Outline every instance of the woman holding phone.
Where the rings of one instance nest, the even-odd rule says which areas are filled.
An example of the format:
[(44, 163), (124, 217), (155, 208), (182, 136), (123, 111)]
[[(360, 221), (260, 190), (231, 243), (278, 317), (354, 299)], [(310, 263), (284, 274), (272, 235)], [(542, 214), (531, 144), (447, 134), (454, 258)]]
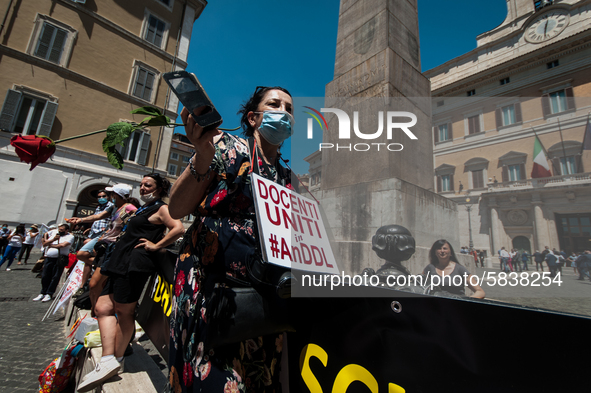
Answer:
[(219, 306), (212, 301), (214, 288), (227, 285), (227, 276), (248, 282), (245, 262), (256, 253), (259, 240), (255, 228), (256, 218), (249, 173), (253, 172), (290, 188), (290, 172), (279, 163), (281, 143), (291, 136), (293, 129), (293, 101), (288, 91), (280, 87), (257, 87), (254, 93), (240, 110), (244, 139), (214, 129), (205, 131), (184, 108), (181, 114), (187, 136), (193, 144), (195, 152), (188, 166), (173, 186), (170, 202), (171, 216), (178, 218), (191, 214), (197, 215), (195, 221), (184, 237), (177, 261), (171, 322), (170, 365), (170, 382), (173, 392), (266, 392), (279, 391), (280, 360), (283, 338), (282, 334), (257, 337), (238, 343), (206, 348), (209, 333), (208, 328)]

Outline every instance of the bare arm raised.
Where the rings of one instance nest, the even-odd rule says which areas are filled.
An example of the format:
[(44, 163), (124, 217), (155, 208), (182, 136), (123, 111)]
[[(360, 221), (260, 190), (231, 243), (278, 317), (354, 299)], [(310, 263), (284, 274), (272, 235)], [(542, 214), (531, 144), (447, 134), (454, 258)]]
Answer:
[[(171, 190), (169, 208), (170, 216), (174, 219), (179, 219), (194, 212), (198, 205), (203, 199), (208, 188), (212, 181), (213, 176), (208, 176), (202, 177), (193, 175), (189, 167), (187, 167), (174, 184)], [(222, 133), (217, 129), (206, 131), (196, 123), (185, 107), (181, 113), (182, 120), (185, 125), (186, 135), (193, 145), (195, 149), (195, 154), (191, 160), (195, 173), (199, 175), (208, 174), (209, 169), (215, 154), (214, 138)], [(195, 114), (198, 115), (203, 111), (198, 108)]]

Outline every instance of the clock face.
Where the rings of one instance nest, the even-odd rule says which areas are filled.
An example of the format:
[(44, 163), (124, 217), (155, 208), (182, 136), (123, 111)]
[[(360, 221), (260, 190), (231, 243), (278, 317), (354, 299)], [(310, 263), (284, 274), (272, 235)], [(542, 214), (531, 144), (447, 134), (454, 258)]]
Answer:
[(546, 13), (536, 18), (527, 28), (525, 34), (525, 38), (528, 42), (535, 43), (540, 43), (552, 39), (561, 33), (567, 26), (570, 20), (570, 16), (567, 10), (558, 9)]

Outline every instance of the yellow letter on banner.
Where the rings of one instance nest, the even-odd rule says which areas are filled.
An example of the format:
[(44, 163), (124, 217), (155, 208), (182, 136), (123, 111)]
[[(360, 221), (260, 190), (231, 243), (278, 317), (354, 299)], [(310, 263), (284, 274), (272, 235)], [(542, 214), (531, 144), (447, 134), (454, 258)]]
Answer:
[(405, 393), (405, 389), (400, 386), (396, 384), (390, 383), (388, 393)]
[(309, 361), (311, 357), (315, 357), (319, 359), (326, 368), (328, 359), (328, 355), (324, 349), (317, 345), (313, 344), (307, 344), (302, 350), (300, 357), (300, 364), (301, 376), (311, 393), (323, 393), (322, 389), (317, 379), (314, 375), (309, 365)]
[(372, 393), (378, 393), (379, 389), (377, 381), (369, 371), (363, 367), (355, 364), (349, 364), (341, 369), (336, 378), (333, 386), (332, 393), (346, 393), (347, 389), (352, 382), (359, 381), (365, 384), (369, 388)]

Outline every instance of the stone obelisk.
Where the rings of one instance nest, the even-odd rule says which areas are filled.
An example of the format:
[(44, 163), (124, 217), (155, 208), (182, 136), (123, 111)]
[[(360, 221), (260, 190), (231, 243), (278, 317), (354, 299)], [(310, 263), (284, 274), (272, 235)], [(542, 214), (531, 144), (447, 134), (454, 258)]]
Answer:
[[(425, 251), (436, 239), (447, 237), (451, 242), (458, 239), (457, 209), (455, 204), (433, 192), (434, 186), (430, 83), (421, 73), (419, 43), (417, 0), (341, 0), (337, 41), (334, 79), (326, 87), (325, 108), (340, 108), (349, 114), (351, 125), (350, 139), (343, 139), (339, 132), (341, 124), (335, 114), (327, 113), (328, 129), (323, 136), (323, 143), (332, 144), (333, 148), (322, 149), (322, 176), (320, 197), (335, 238), (334, 251), (344, 270), (350, 273), (358, 273), (365, 267), (377, 267), (382, 263), (371, 249), (371, 239), (376, 230), (383, 225), (396, 224), (407, 227), (415, 238), (418, 247), (415, 256), (407, 265), (413, 273), (420, 272), (427, 263)], [(417, 139), (412, 139), (400, 129), (393, 129), (389, 137), (387, 132), (388, 112), (412, 112), (416, 117), (416, 124), (409, 129)], [(354, 112), (357, 112), (357, 130), (366, 135), (375, 134), (376, 138), (360, 137), (354, 130)], [(381, 116), (383, 132), (377, 136)]]

